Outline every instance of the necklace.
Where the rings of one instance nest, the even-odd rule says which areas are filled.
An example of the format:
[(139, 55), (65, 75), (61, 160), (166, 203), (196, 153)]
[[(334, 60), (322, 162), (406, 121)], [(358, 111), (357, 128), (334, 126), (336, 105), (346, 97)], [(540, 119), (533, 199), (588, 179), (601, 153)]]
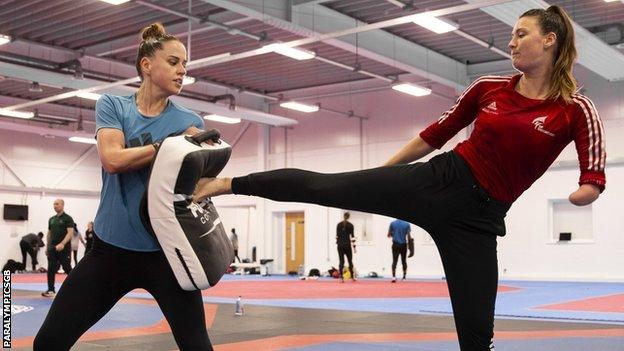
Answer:
[(135, 104), (137, 109), (139, 113), (144, 114), (141, 110), (140, 106), (139, 108), (138, 96), (138, 92), (134, 94), (135, 100)]
[[(135, 104), (138, 111), (140, 113), (143, 115), (148, 116), (153, 116), (149, 114), (148, 111), (142, 111), (140, 107), (139, 108), (138, 96), (138, 92), (134, 94), (135, 100)], [(165, 100), (164, 105), (160, 110), (159, 114), (163, 112), (169, 104), (169, 99)]]

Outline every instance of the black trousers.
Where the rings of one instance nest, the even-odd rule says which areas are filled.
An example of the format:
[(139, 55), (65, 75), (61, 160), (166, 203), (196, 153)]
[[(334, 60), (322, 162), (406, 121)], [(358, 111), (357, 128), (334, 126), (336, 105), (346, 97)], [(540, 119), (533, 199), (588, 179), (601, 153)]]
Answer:
[(510, 206), (492, 199), (476, 182), (470, 170), (463, 159), (452, 151), (436, 156), (427, 162), (334, 174), (324, 174), (293, 169), (285, 169), (259, 173), (232, 179), (232, 189), (235, 194), (255, 195), (279, 201), (303, 202), (379, 214), (404, 220), (419, 226), (429, 232), (436, 244), (441, 257), (449, 289), (461, 351), (489, 350), (493, 335), (494, 311), (498, 278), (496, 238), (505, 234), (504, 217)]
[(70, 262), (70, 248), (66, 246), (62, 251), (56, 251), (53, 244), (52, 247), (48, 249), (47, 254), (48, 264), (47, 279), (48, 287), (48, 291), (55, 291), (55, 276), (60, 266), (62, 266), (65, 273), (69, 274), (72, 270)]
[(36, 265), (38, 264), (37, 257), (37, 251), (32, 248), (32, 246), (25, 241), (21, 240), (20, 243), (20, 248), (22, 256), (22, 261), (24, 268), (25, 271), (27, 266), (26, 267), (27, 254), (31, 256), (32, 271), (36, 270)]
[(170, 325), (173, 335), (180, 350), (213, 350), (207, 332), (201, 291), (184, 291), (179, 285), (162, 251), (152, 252), (140, 252), (125, 250), (95, 239), (93, 248), (80, 262), (67, 278), (56, 296), (50, 309), (34, 341), (33, 350), (68, 350), (79, 338), (84, 333), (99, 320), (125, 295), (134, 289), (142, 288), (152, 294)]
[(392, 255), (393, 259), (392, 264), (392, 274), (394, 278), (396, 275), (396, 268), (399, 256), (401, 257), (402, 266), (403, 270), (403, 278), (407, 277), (406, 276), (407, 268), (407, 260), (406, 262), (407, 254), (407, 244), (402, 244), (394, 242), (392, 244)]
[(352, 278), (354, 278), (353, 264), (352, 257), (352, 250), (350, 245), (339, 245), (337, 246), (339, 258), (339, 267), (340, 277), (342, 280), (343, 274), (343, 270), (345, 261), (344, 258), (346, 256), (349, 266), (349, 270)]

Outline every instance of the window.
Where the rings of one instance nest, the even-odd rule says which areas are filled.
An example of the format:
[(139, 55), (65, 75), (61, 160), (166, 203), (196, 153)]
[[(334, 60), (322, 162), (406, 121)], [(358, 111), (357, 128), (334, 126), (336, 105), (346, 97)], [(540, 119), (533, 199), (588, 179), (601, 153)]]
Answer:
[[(592, 205), (579, 207), (572, 204), (566, 199), (549, 199), (550, 225), (550, 243), (594, 243), (593, 231), (592, 210)], [(570, 240), (565, 240), (568, 235)]]

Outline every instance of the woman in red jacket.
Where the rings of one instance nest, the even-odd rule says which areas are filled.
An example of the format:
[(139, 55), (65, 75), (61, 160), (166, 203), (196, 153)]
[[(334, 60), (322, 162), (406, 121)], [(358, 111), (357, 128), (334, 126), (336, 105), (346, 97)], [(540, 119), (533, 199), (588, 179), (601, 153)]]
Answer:
[[(576, 93), (577, 87), (571, 70), (576, 54), (573, 26), (567, 14), (557, 5), (546, 9), (533, 9), (521, 15), (514, 27), (509, 45), (514, 67), (522, 73), (510, 77), (488, 76), (479, 78), (467, 88), (452, 107), (393, 156), (383, 167), (361, 171), (335, 174), (322, 174), (293, 169), (285, 169), (252, 174), (243, 177), (207, 179), (200, 181), (195, 196), (196, 200), (227, 193), (254, 195), (280, 201), (306, 202), (340, 208), (369, 212), (402, 219), (418, 225), (430, 233), (438, 248), (446, 274), (461, 351), (493, 349), (493, 320), (498, 278), (497, 255), (497, 236), (505, 235), (504, 217), (513, 202), (541, 176), (570, 142), (575, 142), (580, 166), (579, 187), (568, 196), (572, 203), (579, 206), (591, 204), (605, 188), (605, 148), (602, 122), (590, 98)], [(457, 133), (473, 121), (474, 129), (469, 138), (459, 144), (451, 151), (436, 156), (427, 162), (408, 164), (440, 148)]]

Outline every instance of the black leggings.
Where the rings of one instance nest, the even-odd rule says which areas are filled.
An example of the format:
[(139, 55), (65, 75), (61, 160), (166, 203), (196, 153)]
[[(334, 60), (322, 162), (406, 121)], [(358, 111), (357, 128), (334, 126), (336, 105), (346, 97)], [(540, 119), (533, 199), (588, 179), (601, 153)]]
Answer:
[(78, 260), (77, 255), (78, 257), (78, 250), (72, 250), (72, 255), (74, 262), (74, 267), (78, 264)]
[(427, 162), (334, 174), (323, 174), (294, 169), (285, 169), (252, 174), (232, 179), (232, 189), (235, 194), (255, 195), (279, 201), (304, 202), (345, 209), (374, 213), (405, 220), (419, 226), (429, 232), (436, 243), (442, 260), (449, 289), (461, 351), (489, 350), (493, 335), (494, 311), (498, 278), (496, 236), (505, 234), (504, 218), (509, 206), (493, 199), (478, 185), (465, 162), (453, 152), (447, 152), (433, 158)]
[(339, 265), (340, 278), (343, 279), (344, 257), (346, 255), (349, 266), (349, 269), (351, 276), (352, 279), (355, 278), (353, 268), (352, 254), (352, 250), (350, 245), (338, 245)]
[(54, 300), (46, 318), (34, 341), (33, 350), (69, 350), (79, 337), (99, 320), (125, 295), (134, 289), (143, 288), (153, 295), (169, 324), (178, 346), (181, 350), (213, 350), (206, 329), (203, 303), (200, 291), (186, 291), (181, 289), (162, 251), (152, 252), (141, 252), (125, 250), (106, 243), (96, 238), (92, 249), (79, 263), (64, 282)]
[(406, 259), (407, 253), (407, 244), (402, 244), (393, 242), (392, 247), (392, 254), (393, 258), (392, 265), (392, 276), (395, 277), (396, 275), (396, 268), (399, 256), (401, 256), (401, 259), (403, 271), (403, 278), (407, 277), (406, 276), (407, 268), (407, 263)]

